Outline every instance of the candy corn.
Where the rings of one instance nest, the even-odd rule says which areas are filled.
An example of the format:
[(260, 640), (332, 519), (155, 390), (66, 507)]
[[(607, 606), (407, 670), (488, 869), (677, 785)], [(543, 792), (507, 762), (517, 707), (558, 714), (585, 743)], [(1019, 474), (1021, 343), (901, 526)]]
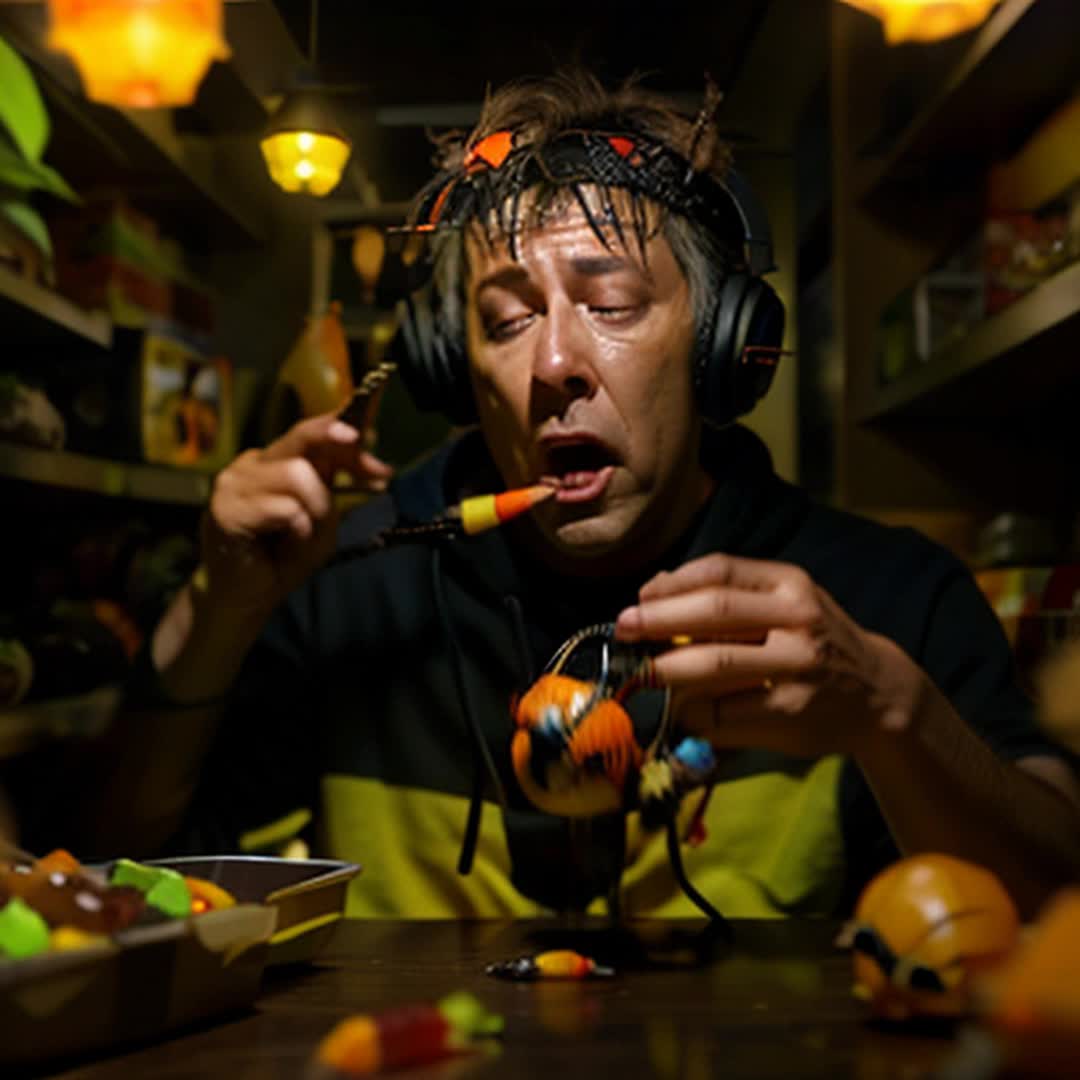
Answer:
[(476, 496), (463, 500), (451, 514), (460, 519), (464, 532), (468, 535), (479, 533), (504, 523), (531, 509), (554, 494), (556, 489), (548, 485), (539, 484), (523, 488), (509, 490), (501, 493)]

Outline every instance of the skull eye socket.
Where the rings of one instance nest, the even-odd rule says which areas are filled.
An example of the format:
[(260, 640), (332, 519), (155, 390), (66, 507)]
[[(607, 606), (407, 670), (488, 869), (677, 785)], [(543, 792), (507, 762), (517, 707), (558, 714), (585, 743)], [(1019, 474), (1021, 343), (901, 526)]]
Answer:
[(913, 965), (907, 975), (907, 985), (914, 990), (940, 993), (944, 993), (946, 988), (939, 974), (932, 969), (924, 965)]
[(857, 929), (852, 940), (852, 948), (874, 961), (882, 970), (886, 977), (890, 977), (898, 959), (874, 927), (864, 925)]
[(925, 965), (907, 963), (897, 956), (874, 927), (864, 925), (857, 929), (852, 940), (852, 948), (874, 961), (886, 977), (912, 990), (937, 993), (945, 993), (946, 987), (937, 971)]

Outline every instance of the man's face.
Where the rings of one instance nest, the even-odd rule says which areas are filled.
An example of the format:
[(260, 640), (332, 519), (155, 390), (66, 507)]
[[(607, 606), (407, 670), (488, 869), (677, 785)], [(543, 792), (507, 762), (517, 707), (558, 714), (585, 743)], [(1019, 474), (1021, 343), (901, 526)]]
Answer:
[(489, 247), (475, 231), (467, 239), (468, 274), (466, 316), (470, 369), (482, 427), (500, 473), (508, 488), (533, 483), (544, 477), (558, 478), (561, 490), (532, 514), (552, 557), (562, 563), (603, 558), (606, 569), (626, 568), (656, 558), (685, 528), (710, 488), (698, 461), (700, 426), (692, 398), (690, 357), (695, 335), (688, 284), (664, 236), (653, 229), (644, 263), (632, 238), (630, 252), (617, 243), (605, 248), (576, 205), (539, 227), (521, 231), (517, 261), (503, 242)]

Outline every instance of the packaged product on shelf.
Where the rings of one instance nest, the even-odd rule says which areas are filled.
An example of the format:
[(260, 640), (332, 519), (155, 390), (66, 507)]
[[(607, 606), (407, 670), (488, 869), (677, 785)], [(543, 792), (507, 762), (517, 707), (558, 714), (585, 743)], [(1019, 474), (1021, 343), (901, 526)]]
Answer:
[(1003, 309), (1036, 286), (1062, 269), (1070, 260), (1068, 237), (1069, 216), (1064, 204), (1057, 203), (1041, 213), (1015, 212), (995, 212), (987, 221), (985, 227), (984, 259), (986, 270), (986, 314), (992, 314)]
[(135, 328), (145, 327), (152, 320), (168, 319), (194, 333), (209, 334), (215, 325), (212, 299), (188, 267), (180, 245), (161, 235), (155, 222), (116, 196), (90, 200), (79, 212), (58, 217), (52, 225), (56, 244), (57, 279), (60, 290), (86, 308), (106, 311), (116, 325)]
[(236, 444), (233, 413), (232, 370), (230, 362), (222, 356), (206, 356), (176, 335), (162, 328), (150, 328), (144, 336), (141, 357), (141, 432), (142, 456), (149, 462), (213, 470), (222, 467), (235, 454)]
[(28, 385), (13, 373), (0, 373), (0, 440), (48, 449), (62, 449), (65, 441), (65, 426), (63, 418), (41, 389)]
[(1037, 674), (1043, 665), (1068, 643), (1080, 640), (1080, 564), (1070, 563), (1053, 566), (1014, 566), (981, 570), (976, 573), (976, 579), (1000, 620), (1012, 647), (1021, 684), (1034, 693)]
[(977, 237), (961, 247), (946, 260), (896, 297), (882, 312), (879, 322), (878, 343), (878, 381), (885, 385), (926, 362), (960, 340), (985, 317), (985, 301), (984, 273), (980, 263), (979, 242)]

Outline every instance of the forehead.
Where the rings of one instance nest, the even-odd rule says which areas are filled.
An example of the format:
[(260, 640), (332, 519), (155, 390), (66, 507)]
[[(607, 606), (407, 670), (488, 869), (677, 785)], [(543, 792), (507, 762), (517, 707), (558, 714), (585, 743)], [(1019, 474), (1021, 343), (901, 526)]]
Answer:
[(671, 252), (662, 230), (663, 212), (654, 204), (639, 199), (636, 206), (626, 193), (618, 190), (602, 193), (595, 188), (581, 188), (580, 192), (588, 208), (588, 214), (570, 191), (562, 191), (550, 202), (541, 202), (535, 192), (527, 192), (516, 207), (504, 206), (502, 215), (495, 215), (486, 222), (473, 222), (465, 231), (466, 277), (472, 285), (493, 271), (508, 264), (526, 265), (535, 257), (564, 251), (568, 254), (615, 257), (620, 263), (634, 267), (647, 276), (651, 276), (655, 255)]

